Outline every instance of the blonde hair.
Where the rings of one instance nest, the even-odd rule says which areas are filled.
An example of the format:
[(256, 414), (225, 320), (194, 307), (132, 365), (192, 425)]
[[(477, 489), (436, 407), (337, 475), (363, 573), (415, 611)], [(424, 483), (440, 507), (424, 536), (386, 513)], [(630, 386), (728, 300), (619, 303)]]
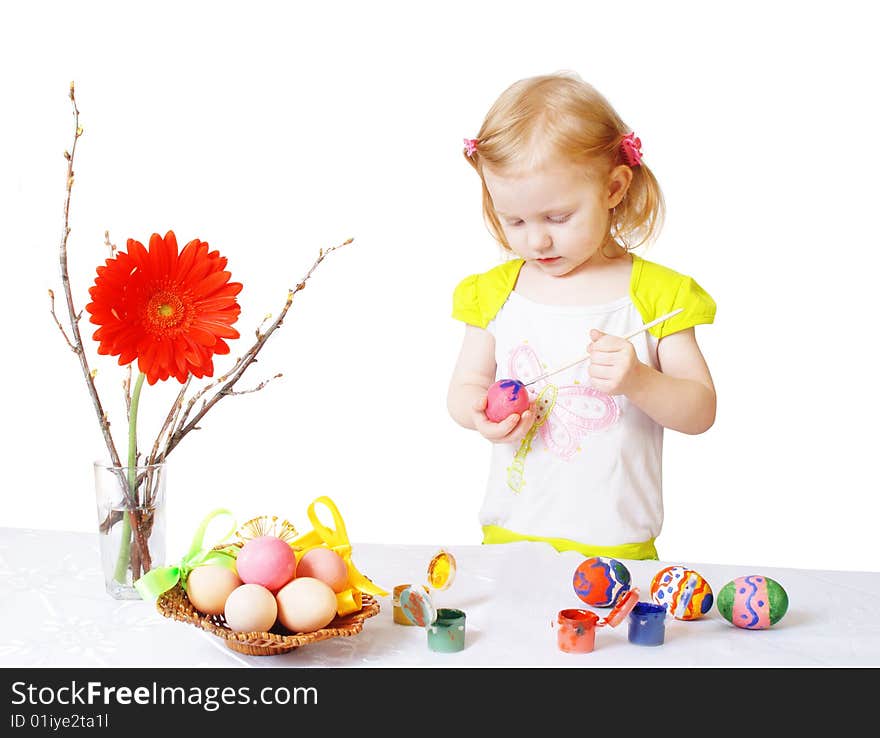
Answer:
[[(563, 72), (519, 80), (505, 90), (489, 110), (476, 138), (476, 149), (463, 155), (481, 177), (483, 214), (491, 232), (506, 250), (510, 250), (483, 176), (484, 167), (501, 174), (537, 168), (550, 159), (559, 158), (605, 175), (618, 165), (626, 165), (620, 142), (630, 130), (604, 97), (576, 74)], [(612, 210), (609, 220), (609, 235), (628, 251), (654, 240), (662, 227), (665, 205), (658, 182), (644, 161), (632, 168), (632, 181), (622, 201)]]

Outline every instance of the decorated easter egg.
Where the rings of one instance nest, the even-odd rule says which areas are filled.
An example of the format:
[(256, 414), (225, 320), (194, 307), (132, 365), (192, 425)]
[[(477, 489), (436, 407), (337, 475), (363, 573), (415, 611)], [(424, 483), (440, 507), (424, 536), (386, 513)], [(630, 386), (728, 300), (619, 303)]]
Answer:
[(530, 407), (528, 392), (523, 383), (513, 379), (500, 379), (489, 387), (487, 395), (487, 406), (485, 411), (487, 418), (493, 422), (500, 422), (513, 413), (521, 413)]
[(574, 591), (581, 600), (590, 605), (601, 607), (613, 606), (622, 594), (628, 591), (631, 586), (631, 574), (624, 564), (615, 559), (601, 556), (595, 556), (586, 559), (578, 565), (574, 573), (573, 580)]
[(321, 580), (330, 586), (336, 594), (347, 588), (348, 580), (348, 569), (345, 560), (334, 550), (320, 546), (307, 550), (298, 562), (296, 571), (297, 577), (311, 577)]
[[(651, 598), (654, 603), (665, 607), (676, 618), (682, 620), (693, 620), (704, 616), (711, 608), (714, 601), (713, 592), (708, 582), (698, 572), (679, 565), (665, 567), (654, 575), (650, 588)], [(695, 585), (689, 601), (683, 613), (678, 614), (678, 608), (681, 598), (687, 592), (689, 581), (692, 575), (695, 577)]]
[(737, 627), (753, 630), (765, 629), (777, 623), (787, 612), (789, 601), (785, 589), (776, 581), (762, 575), (749, 575), (736, 578), (724, 585), (718, 594), (717, 607), (723, 617)]
[(240, 549), (236, 561), (236, 566), (241, 582), (258, 584), (270, 590), (274, 593), (294, 578), (297, 563), (294, 551), (289, 544), (276, 536), (266, 535), (247, 540)]

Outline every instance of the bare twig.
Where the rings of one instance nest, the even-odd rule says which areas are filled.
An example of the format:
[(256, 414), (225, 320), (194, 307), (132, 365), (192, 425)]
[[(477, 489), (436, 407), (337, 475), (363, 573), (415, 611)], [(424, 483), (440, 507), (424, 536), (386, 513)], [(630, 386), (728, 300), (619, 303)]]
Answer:
[[(140, 550), (138, 546), (134, 546), (131, 550), (130, 555), (130, 567), (132, 574), (132, 581), (137, 580), (141, 575), (142, 562), (141, 561)], [(151, 566), (147, 565), (146, 570), (148, 571)]]
[(71, 350), (76, 351), (74, 346), (67, 334), (64, 328), (59, 321), (55, 312), (55, 295), (53, 290), (49, 288), (48, 292), (50, 300), (50, 312), (57, 326)]
[[(116, 467), (121, 467), (120, 459), (110, 429), (110, 423), (97, 391), (94, 380), (96, 372), (91, 369), (84, 349), (79, 327), (80, 314), (76, 310), (73, 299), (68, 269), (67, 246), (70, 233), (69, 218), (73, 187), (75, 179), (74, 164), (77, 144), (84, 131), (79, 122), (79, 111), (76, 105), (74, 83), (70, 82), (69, 96), (73, 110), (74, 122), (74, 138), (70, 150), (64, 152), (67, 163), (66, 192), (64, 207), (62, 235), (59, 250), (59, 259), (60, 273), (65, 296), (72, 338), (68, 343), (77, 356), (97, 417), (112, 465)], [(150, 563), (148, 547), (141, 525), (133, 524), (132, 530), (136, 545), (140, 550), (142, 563), (148, 571)], [(133, 506), (134, 502), (126, 484), (122, 484), (122, 489), (128, 503)], [(132, 519), (136, 523), (134, 512), (132, 510)]]
[(242, 395), (256, 392), (264, 388), (268, 383), (274, 379), (282, 377), (282, 373), (278, 373), (269, 378), (264, 380), (254, 387), (246, 390), (234, 391), (231, 390), (227, 393), (230, 395)]
[(270, 321), (272, 317), (271, 313), (266, 315), (261, 323), (255, 331), (255, 335), (257, 339), (261, 338), (264, 326)]
[(192, 378), (190, 375), (182, 386), (176, 398), (169, 411), (157, 436), (147, 461), (148, 465), (159, 463), (164, 460), (164, 452), (160, 460), (158, 452), (160, 444), (164, 435), (172, 429), (183, 405), (183, 401), (187, 390), (190, 384)]
[(79, 123), (79, 111), (76, 104), (74, 86), (71, 81), (69, 95), (73, 110), (75, 130), (73, 143), (69, 152), (64, 152), (67, 163), (67, 180), (62, 235), (59, 253), (60, 270), (73, 340), (68, 342), (77, 355), (88, 390), (92, 400), (105, 443), (113, 465), (120, 466), (120, 459), (110, 431), (110, 425), (103, 407), (94, 382), (94, 375), (89, 366), (88, 359), (84, 350), (79, 328), (79, 316), (75, 308), (68, 273), (67, 244), (70, 232), (69, 219), (70, 206), (74, 181), (74, 162), (77, 144), (83, 130)]
[[(243, 357), (238, 357), (230, 370), (215, 379), (204, 386), (190, 398), (175, 425), (172, 433), (185, 425), (190, 414), (200, 398), (204, 397), (212, 388), (227, 381), (239, 367), (243, 361)], [(167, 445), (162, 455), (169, 453)], [(171, 437), (169, 435), (168, 442), (170, 443)]]
[(112, 259), (116, 257), (117, 253), (117, 249), (116, 245), (111, 242), (109, 238), (109, 231), (105, 229), (105, 233), (104, 235), (105, 239), (104, 243), (108, 248), (110, 252), (110, 258)]

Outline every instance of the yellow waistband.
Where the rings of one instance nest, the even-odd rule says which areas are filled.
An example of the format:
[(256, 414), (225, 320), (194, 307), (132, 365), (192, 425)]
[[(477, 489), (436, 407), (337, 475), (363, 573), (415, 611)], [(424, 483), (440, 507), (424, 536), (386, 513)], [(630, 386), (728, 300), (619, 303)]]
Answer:
[(534, 541), (548, 543), (559, 551), (575, 550), (587, 556), (603, 556), (613, 558), (638, 560), (651, 559), (655, 560), (659, 559), (654, 543), (654, 539), (639, 543), (634, 543), (612, 546), (594, 546), (563, 538), (551, 538), (521, 534), (493, 525), (485, 525), (483, 529), (483, 544), (492, 544), (507, 543), (519, 541)]

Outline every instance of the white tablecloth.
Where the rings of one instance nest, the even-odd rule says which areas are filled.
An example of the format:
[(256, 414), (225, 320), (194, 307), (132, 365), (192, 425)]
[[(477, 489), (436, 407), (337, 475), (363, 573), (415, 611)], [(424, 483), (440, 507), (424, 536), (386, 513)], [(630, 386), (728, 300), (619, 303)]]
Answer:
[[(715, 607), (700, 620), (667, 622), (665, 644), (655, 647), (636, 646), (627, 641), (627, 624), (597, 629), (595, 651), (583, 655), (559, 652), (551, 624), (560, 608), (586, 607), (572, 591), (572, 574), (583, 556), (572, 552), (561, 554), (540, 543), (450, 547), (459, 569), (450, 589), (435, 593), (436, 606), (461, 608), (467, 615), (466, 646), (462, 652), (446, 654), (429, 651), (425, 630), (393, 623), (391, 597), (380, 598), (381, 613), (367, 620), (360, 634), (313, 643), (283, 655), (267, 657), (243, 656), (227, 648), (224, 641), (189, 624), (164, 618), (151, 603), (114, 600), (105, 592), (95, 534), (0, 528), (0, 666), (324, 667), (615, 666), (880, 666), (880, 573), (735, 566), (692, 562), (624, 561), (646, 601), (652, 576), (667, 564), (681, 564), (700, 572), (716, 593), (733, 577), (760, 573), (781, 583), (789, 594), (789, 611), (778, 624), (764, 631), (747, 631), (728, 624)], [(424, 582), (426, 565), (438, 548), (428, 545), (354, 544), (353, 559), (360, 570), (389, 592), (398, 583)], [(595, 609), (601, 617), (608, 609)]]

